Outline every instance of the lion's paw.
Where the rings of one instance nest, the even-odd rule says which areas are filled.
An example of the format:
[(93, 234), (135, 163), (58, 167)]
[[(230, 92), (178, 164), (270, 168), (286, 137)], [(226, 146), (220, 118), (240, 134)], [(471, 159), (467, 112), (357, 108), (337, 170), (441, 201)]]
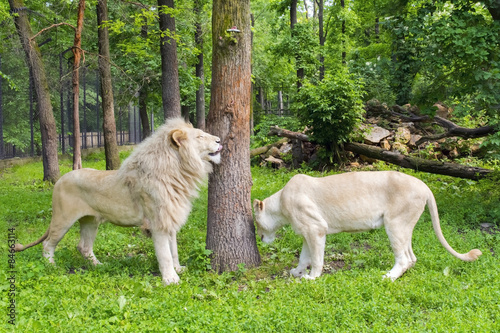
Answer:
[(309, 275), (310, 274), (306, 274), (302, 276), (303, 279), (312, 280), (313, 280), (316, 278)]

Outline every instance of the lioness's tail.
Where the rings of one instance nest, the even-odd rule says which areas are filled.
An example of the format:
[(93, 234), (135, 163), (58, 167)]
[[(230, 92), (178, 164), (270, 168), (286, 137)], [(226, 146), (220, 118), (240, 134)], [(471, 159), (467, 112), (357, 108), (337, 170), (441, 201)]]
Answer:
[(427, 205), (429, 209), (434, 230), (438, 239), (445, 249), (454, 256), (464, 261), (475, 261), (483, 253), (477, 249), (472, 250), (467, 253), (463, 254), (456, 252), (447, 242), (443, 235), (441, 230), (437, 206), (435, 199), (431, 191), (429, 189), (430, 195), (427, 201)]
[(48, 237), (49, 231), (51, 229), (47, 229), (47, 230), (43, 236), (39, 239), (38, 240), (24, 246), (23, 245), (19, 243), (15, 244), (14, 249), (17, 252), (23, 251), (26, 249), (37, 245), (43, 241)]

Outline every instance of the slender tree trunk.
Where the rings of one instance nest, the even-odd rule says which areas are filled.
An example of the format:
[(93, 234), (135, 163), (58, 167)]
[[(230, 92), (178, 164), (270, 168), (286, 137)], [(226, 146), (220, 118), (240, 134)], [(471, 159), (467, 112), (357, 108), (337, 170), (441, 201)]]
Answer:
[(160, 42), (160, 49), (162, 68), (162, 97), (164, 116), (165, 119), (177, 117), (181, 117), (180, 89), (179, 84), (178, 67), (176, 43), (175, 39), (173, 38), (175, 34), (175, 19), (171, 13), (174, 8), (174, 0), (158, 0), (159, 13), (159, 24), (161, 33)]
[(79, 71), (81, 56), (81, 36), (83, 28), (83, 24), (85, 7), (85, 0), (80, 0), (78, 7), (77, 24), (75, 34), (73, 49), (74, 58), (72, 83), (73, 87), (73, 122), (74, 126), (73, 135), (74, 140), (73, 163), (73, 170), (80, 169), (82, 168), (81, 155), (81, 139), (80, 132), (79, 109)]
[[(208, 116), (208, 129), (210, 133), (220, 136), (224, 147), (221, 164), (215, 166), (209, 180), (207, 235), (207, 248), (213, 251), (212, 266), (216, 271), (237, 270), (240, 263), (248, 267), (260, 265), (260, 257), (256, 244), (250, 197), (252, 182), (250, 170), (250, 133), (249, 124), (251, 95), (250, 0), (214, 0), (213, 5), (212, 30), (213, 55), (212, 60), (212, 77), (210, 110)], [(233, 27), (241, 32), (229, 32), (226, 30)]]
[[(342, 29), (341, 33), (342, 35), (342, 64), (345, 65), (346, 63), (346, 34), (345, 32), (346, 28), (346, 24), (345, 20), (342, 20)], [(341, 7), (344, 12), (345, 7), (345, 3), (344, 0), (341, 0)]]
[(108, 21), (107, 4), (107, 0), (98, 0), (97, 5), (98, 36), (99, 58), (98, 60), (101, 85), (101, 93), (103, 113), (103, 128), (105, 145), (106, 165), (106, 170), (115, 170), (119, 168), (120, 162), (116, 137), (116, 125), (114, 113), (114, 105), (112, 85), (111, 74), (110, 53), (109, 48), (109, 35), (107, 27), (103, 27), (103, 22)]
[(204, 69), (203, 40), (203, 34), (201, 20), (202, 7), (203, 5), (201, 0), (195, 0), (194, 6), (194, 10), (196, 14), (195, 33), (195, 42), (196, 48), (200, 50), (200, 52), (198, 55), (198, 61), (195, 67), (196, 77), (200, 78), (201, 83), (196, 92), (196, 124), (197, 128), (204, 130), (206, 126), (205, 121), (205, 96), (204, 73)]
[(52, 107), (50, 99), (50, 92), (44, 66), (38, 46), (35, 40), (30, 40), (33, 36), (26, 9), (22, 0), (9, 0), (11, 12), (16, 14), (14, 17), (14, 22), (23, 48), (25, 53), (28, 65), (32, 69), (35, 90), (39, 112), (39, 119), (42, 143), (43, 166), (44, 172), (43, 179), (53, 182), (56, 182), (60, 176), (58, 161), (58, 140), (55, 121)]
[[(142, 139), (144, 139), (149, 136), (150, 136), (151, 132), (150, 123), (147, 111), (148, 84), (145, 79), (141, 88), (139, 91), (139, 113), (141, 121), (142, 129)], [(141, 29), (141, 37), (146, 40), (148, 36), (148, 26), (146, 22)]]
[(324, 28), (324, 0), (318, 0), (318, 17), (319, 31), (320, 59), (319, 77), (320, 81), (322, 81), (324, 77), (325, 73), (324, 58), (324, 48), (326, 37), (325, 39)]
[[(292, 37), (293, 38), (295, 34), (295, 29), (294, 31), (295, 26), (297, 23), (297, 6), (298, 0), (291, 0), (290, 11), (290, 25)], [(304, 69), (305, 68), (301, 67), (301, 60), (300, 56), (296, 54), (295, 56), (296, 60), (297, 83), (297, 90), (300, 90), (304, 76)]]

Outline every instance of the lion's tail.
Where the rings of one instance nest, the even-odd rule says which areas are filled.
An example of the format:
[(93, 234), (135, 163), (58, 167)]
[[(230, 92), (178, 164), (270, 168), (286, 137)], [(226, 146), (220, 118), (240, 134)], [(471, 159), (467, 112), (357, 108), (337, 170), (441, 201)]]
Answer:
[(431, 191), (429, 190), (430, 194), (427, 201), (427, 205), (429, 209), (434, 230), (438, 239), (445, 249), (454, 256), (464, 261), (475, 261), (478, 257), (482, 255), (481, 251), (477, 249), (473, 249), (467, 253), (463, 254), (456, 252), (448, 243), (444, 237), (441, 230), (439, 217), (438, 213), (437, 206), (435, 199)]
[(50, 228), (49, 228), (42, 237), (35, 241), (24, 246), (23, 245), (19, 243), (15, 244), (14, 249), (17, 252), (23, 251), (26, 249), (37, 245), (44, 241), (48, 236)]

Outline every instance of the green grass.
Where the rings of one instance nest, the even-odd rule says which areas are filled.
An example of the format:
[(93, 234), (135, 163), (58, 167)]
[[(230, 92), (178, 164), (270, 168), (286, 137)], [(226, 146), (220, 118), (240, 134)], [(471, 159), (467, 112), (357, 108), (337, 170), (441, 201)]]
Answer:
[[(56, 250), (56, 266), (49, 265), (42, 256), (40, 246), (15, 254), (16, 326), (9, 325), (7, 313), (9, 285), (8, 249), (5, 241), (0, 242), (0, 309), (0, 331), (33, 332), (280, 332), (485, 332), (500, 331), (500, 305), (499, 268), (500, 234), (480, 231), (479, 223), (500, 224), (500, 189), (496, 181), (472, 182), (440, 176), (409, 172), (425, 181), (435, 193), (441, 217), (443, 232), (449, 243), (461, 253), (477, 247), (484, 253), (477, 262), (470, 263), (462, 262), (448, 254), (435, 237), (428, 214), (424, 213), (414, 232), (413, 245), (418, 260), (417, 265), (394, 283), (382, 279), (382, 275), (392, 267), (394, 259), (385, 232), (380, 230), (367, 233), (328, 235), (324, 274), (313, 282), (290, 277), (288, 272), (297, 262), (302, 242), (289, 227), (284, 228), (275, 242), (269, 245), (258, 243), (263, 262), (261, 267), (219, 274), (204, 270), (209, 262), (205, 250), (207, 192), (205, 187), (195, 202), (189, 220), (179, 234), (179, 252), (181, 263), (189, 266), (178, 285), (162, 286), (152, 242), (134, 228), (120, 228), (105, 223), (100, 228), (93, 251), (103, 264), (93, 268), (76, 250), (79, 228), (77, 223), (61, 241)], [(8, 229), (14, 227), (17, 239), (24, 244), (33, 241), (44, 233), (50, 221), (52, 186), (39, 180), (43, 177), (41, 161), (0, 171), (0, 229), (4, 240), (8, 237)], [(277, 191), (297, 172), (279, 171), (254, 168), (252, 198), (262, 199)], [(104, 168), (101, 155), (94, 155), (84, 161), (84, 167)], [(72, 161), (62, 160), (61, 172), (70, 171)], [(378, 168), (387, 168), (379, 163)]]

